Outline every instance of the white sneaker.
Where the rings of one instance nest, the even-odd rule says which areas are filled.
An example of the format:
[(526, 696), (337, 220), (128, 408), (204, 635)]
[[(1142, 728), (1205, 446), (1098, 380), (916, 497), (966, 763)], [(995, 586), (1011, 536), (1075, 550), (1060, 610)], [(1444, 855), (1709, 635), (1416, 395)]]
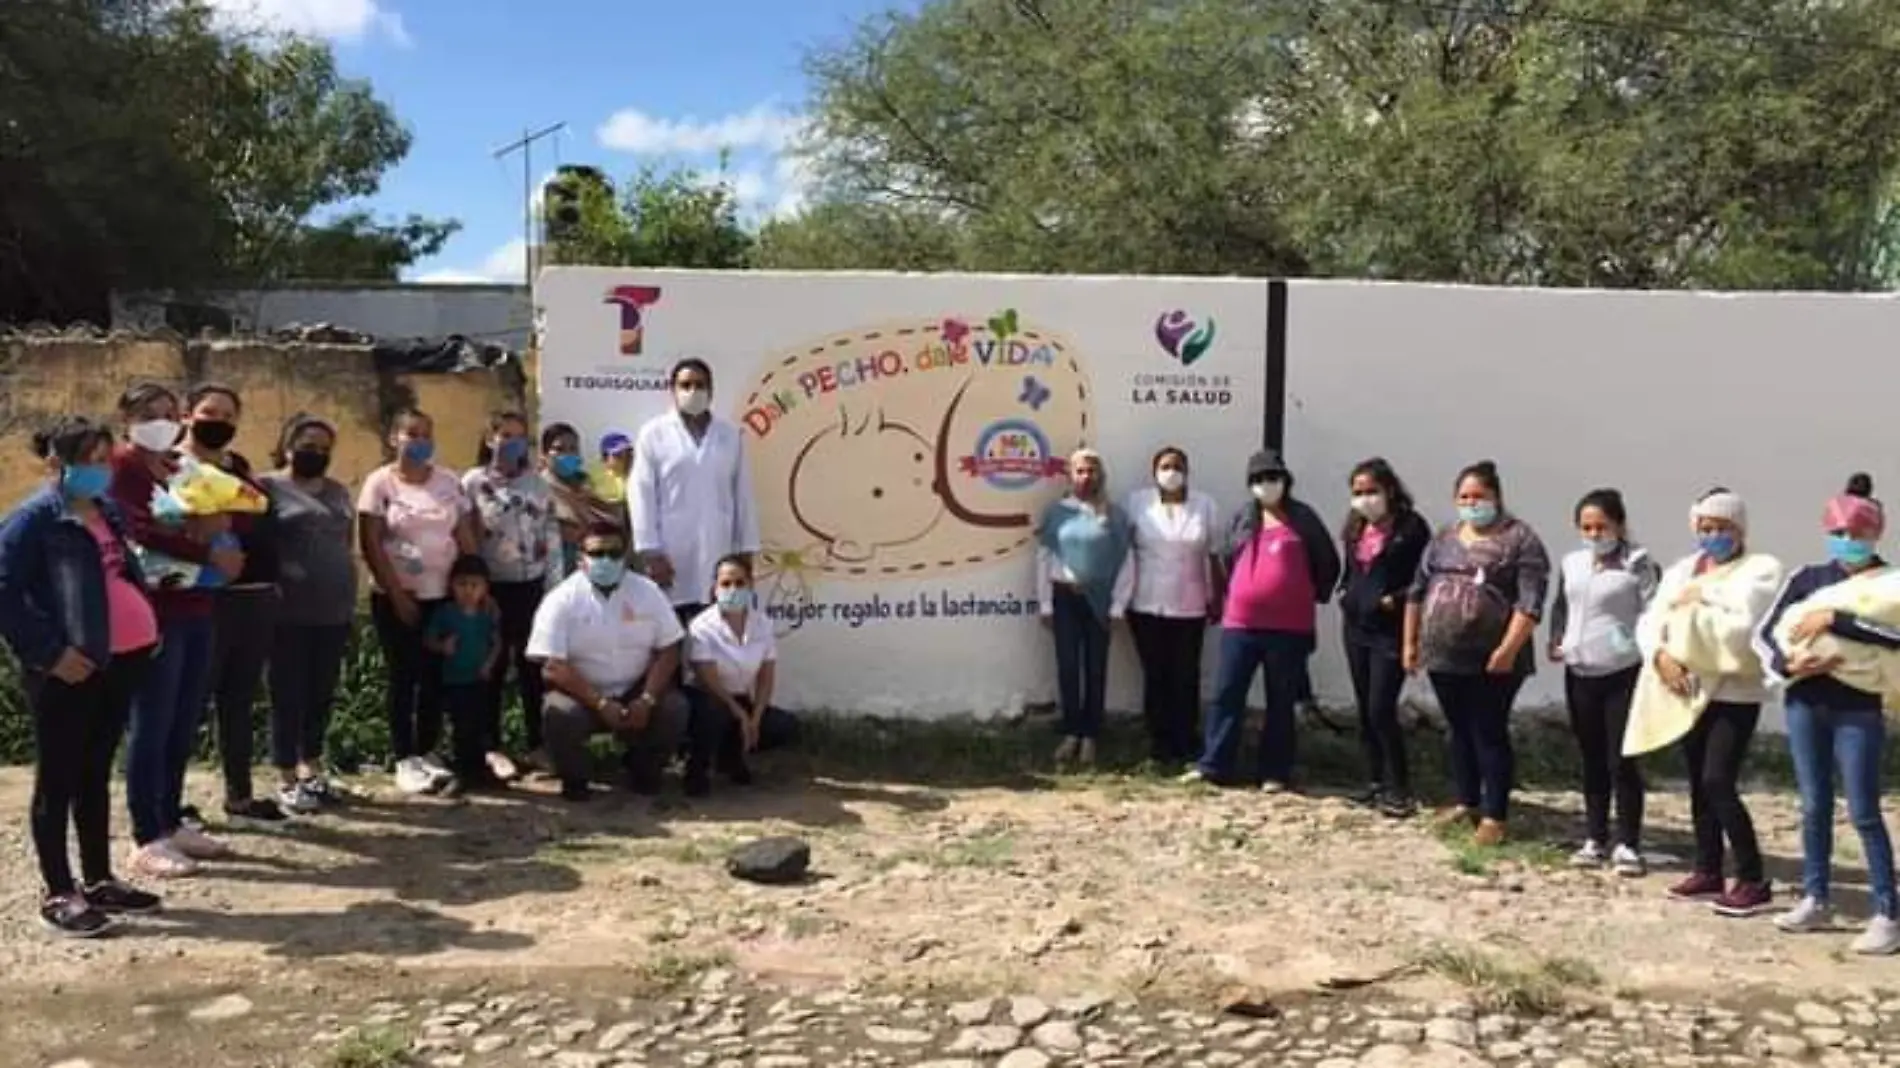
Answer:
[(455, 782), (456, 777), (438, 757), (431, 753), (420, 758), (431, 779), (430, 792), (439, 792)]
[(199, 830), (186, 826), (180, 826), (164, 843), (172, 852), (193, 860), (215, 860), (230, 857), (233, 851), (227, 844)]
[(165, 840), (158, 840), (140, 847), (133, 852), (128, 863), (129, 868), (134, 874), (161, 880), (188, 877), (199, 873), (200, 866)]
[(1830, 930), (1834, 925), (1834, 912), (1827, 902), (1804, 896), (1792, 909), (1774, 918), (1774, 924), (1779, 930), (1789, 933), (1808, 933)]
[(1866, 955), (1891, 955), (1900, 951), (1900, 919), (1876, 915), (1868, 924), (1863, 933), (1854, 941), (1852, 948), (1855, 953)]
[(1203, 783), (1207, 781), (1206, 775), (1197, 767), (1193, 767), (1180, 774), (1176, 780), (1179, 785), (1191, 785)]
[(280, 788), (275, 795), (276, 802), (281, 809), (292, 814), (307, 815), (318, 811), (322, 805), (319, 797), (303, 783), (294, 783)]
[(1639, 851), (1625, 844), (1616, 846), (1610, 858), (1612, 867), (1617, 875), (1629, 878), (1640, 878), (1647, 874), (1646, 860)]
[(1065, 736), (1060, 742), (1053, 755), (1053, 761), (1059, 768), (1065, 767), (1074, 761), (1080, 749), (1080, 738)]
[(398, 790), (407, 794), (425, 794), (432, 789), (436, 780), (434, 775), (426, 763), (419, 758), (409, 757), (397, 762), (395, 779)]
[(1606, 855), (1602, 845), (1595, 840), (1587, 841), (1571, 856), (1570, 863), (1573, 868), (1599, 868), (1606, 862)]

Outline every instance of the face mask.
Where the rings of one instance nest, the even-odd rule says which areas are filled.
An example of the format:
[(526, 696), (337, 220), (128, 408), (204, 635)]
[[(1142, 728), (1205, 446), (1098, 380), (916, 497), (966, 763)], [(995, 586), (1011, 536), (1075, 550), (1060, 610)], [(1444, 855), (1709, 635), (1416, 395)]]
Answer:
[(412, 439), (404, 441), (401, 447), (401, 457), (405, 462), (416, 465), (428, 464), (432, 459), (435, 453), (435, 447), (433, 441), (429, 439)]
[(1726, 532), (1701, 534), (1698, 538), (1698, 546), (1701, 552), (1717, 562), (1725, 562), (1733, 557), (1738, 549), (1738, 541), (1734, 534)]
[(1285, 482), (1275, 479), (1267, 479), (1250, 484), (1250, 490), (1255, 499), (1262, 504), (1270, 506), (1276, 505), (1283, 499), (1285, 492)]
[(78, 500), (97, 500), (107, 493), (111, 479), (111, 471), (107, 465), (84, 464), (66, 466), (61, 475), (61, 490), (67, 498)]
[(746, 609), (751, 606), (751, 591), (744, 587), (720, 589), (717, 594), (717, 603), (722, 610), (734, 612)]
[(529, 452), (529, 444), (524, 438), (508, 438), (499, 443), (495, 453), (498, 465), (505, 471), (514, 472), (521, 470), (525, 466)]
[(1168, 492), (1176, 492), (1183, 488), (1186, 482), (1185, 473), (1177, 469), (1168, 469), (1157, 472), (1155, 478), (1157, 486), (1162, 490)]
[(236, 434), (236, 424), (220, 420), (192, 421), (189, 428), (190, 435), (196, 443), (207, 449), (220, 450), (229, 444)]
[(326, 473), (331, 461), (330, 453), (321, 449), (305, 448), (293, 451), (290, 458), (290, 465), (293, 475), (302, 479), (313, 479), (321, 477)]
[(1619, 547), (1621, 543), (1620, 538), (1608, 537), (1584, 538), (1583, 545), (1598, 557), (1605, 557), (1614, 553)]
[(1828, 554), (1831, 560), (1846, 567), (1853, 568), (1864, 567), (1872, 561), (1875, 555), (1875, 548), (1872, 542), (1853, 538), (1845, 535), (1830, 535), (1828, 542)]
[(708, 391), (700, 389), (682, 389), (676, 391), (678, 407), (686, 415), (696, 417), (706, 412), (710, 406), (710, 396)]
[(1372, 522), (1377, 522), (1385, 517), (1387, 509), (1385, 497), (1381, 494), (1360, 494), (1351, 498), (1351, 508), (1366, 520)]
[(624, 576), (626, 566), (624, 561), (615, 557), (588, 556), (584, 563), (585, 572), (590, 582), (603, 589), (612, 588), (618, 585)]
[(164, 418), (136, 423), (129, 428), (128, 437), (134, 446), (150, 452), (167, 452), (177, 445), (182, 429), (179, 423)]
[(578, 454), (564, 453), (555, 455), (551, 461), (551, 468), (557, 478), (564, 480), (572, 480), (583, 474), (584, 466), (582, 458)]
[(1486, 501), (1475, 504), (1458, 506), (1458, 514), (1461, 522), (1477, 528), (1487, 527), (1496, 522), (1498, 515), (1498, 505), (1493, 502)]

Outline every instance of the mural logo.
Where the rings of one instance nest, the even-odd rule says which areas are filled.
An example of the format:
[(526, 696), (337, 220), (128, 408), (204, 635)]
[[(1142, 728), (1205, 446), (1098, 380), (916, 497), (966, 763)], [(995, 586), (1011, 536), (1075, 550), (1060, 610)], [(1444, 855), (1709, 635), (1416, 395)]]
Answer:
[(625, 285), (609, 289), (602, 303), (618, 305), (620, 310), (619, 353), (624, 356), (642, 355), (644, 343), (644, 310), (660, 301), (661, 289), (655, 286)]
[(1032, 547), (1040, 510), (1063, 491), (1066, 455), (1091, 438), (1095, 401), (1083, 360), (1071, 341), (1006, 309), (995, 314), (907, 321), (838, 332), (780, 350), (744, 396), (738, 415), (746, 435), (763, 537), (761, 586), (774, 619), (783, 619), (818, 580), (873, 581), (894, 577), (929, 578), (993, 564)]
[(1211, 316), (1203, 323), (1198, 322), (1186, 311), (1177, 309), (1165, 313), (1158, 318), (1155, 325), (1155, 336), (1161, 348), (1184, 367), (1191, 366), (1208, 352), (1216, 336), (1216, 322)]

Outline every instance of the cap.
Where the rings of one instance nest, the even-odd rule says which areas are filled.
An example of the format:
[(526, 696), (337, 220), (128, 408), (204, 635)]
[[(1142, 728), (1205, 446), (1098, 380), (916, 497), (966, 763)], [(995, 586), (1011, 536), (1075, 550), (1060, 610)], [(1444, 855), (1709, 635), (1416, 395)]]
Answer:
[(1747, 507), (1742, 497), (1732, 491), (1723, 490), (1711, 494), (1696, 502), (1689, 511), (1692, 529), (1698, 519), (1706, 518), (1722, 520), (1745, 532), (1747, 528)]
[(1270, 476), (1285, 476), (1289, 471), (1279, 451), (1269, 448), (1255, 453), (1250, 457), (1247, 467), (1247, 477), (1249, 482)]
[(614, 431), (606, 434), (600, 439), (600, 454), (604, 457), (633, 449), (632, 439), (625, 433)]

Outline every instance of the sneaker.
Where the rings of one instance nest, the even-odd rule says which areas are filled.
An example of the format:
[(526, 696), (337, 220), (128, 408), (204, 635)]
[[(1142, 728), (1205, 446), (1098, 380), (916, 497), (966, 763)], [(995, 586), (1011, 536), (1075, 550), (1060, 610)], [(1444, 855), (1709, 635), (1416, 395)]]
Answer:
[(283, 811), (297, 815), (308, 815), (319, 811), (322, 805), (322, 799), (304, 782), (297, 782), (282, 787), (275, 793), (275, 803)]
[(592, 792), (590, 784), (585, 781), (572, 781), (563, 783), (559, 794), (563, 800), (574, 803), (583, 803), (591, 800)]
[(299, 779), (296, 784), (300, 791), (320, 804), (328, 804), (342, 800), (343, 791), (332, 780), (321, 774), (314, 774), (306, 778)]
[(1721, 876), (1717, 874), (1694, 872), (1665, 891), (1669, 897), (1678, 900), (1688, 901), (1711, 900), (1721, 896), (1725, 890)]
[(1611, 856), (1611, 867), (1618, 876), (1629, 878), (1640, 878), (1647, 874), (1646, 861), (1640, 851), (1626, 844), (1616, 846)]
[(233, 852), (227, 844), (199, 830), (181, 826), (165, 843), (171, 851), (188, 859), (199, 860), (214, 860), (229, 857)]
[(1434, 823), (1442, 827), (1449, 827), (1459, 824), (1476, 825), (1479, 821), (1478, 814), (1474, 808), (1461, 804), (1455, 804), (1438, 810), (1434, 816)]
[(108, 933), (113, 925), (111, 918), (93, 906), (82, 895), (71, 893), (48, 898), (40, 908), (41, 924), (58, 936), (69, 938), (94, 938)]
[(1476, 846), (1486, 848), (1494, 848), (1503, 844), (1507, 836), (1507, 829), (1503, 820), (1483, 819), (1479, 824), (1474, 834), (1473, 841)]
[(1363, 790), (1351, 796), (1349, 800), (1351, 804), (1362, 807), (1373, 808), (1380, 808), (1386, 799), (1386, 788), (1377, 782), (1369, 785)]
[(198, 807), (186, 805), (179, 810), (179, 826), (201, 833), (207, 829), (207, 825)]
[(434, 786), (435, 777), (431, 770), (420, 758), (408, 757), (398, 761), (396, 768), (395, 780), (398, 789), (405, 794), (415, 795), (429, 793)]
[(1393, 792), (1385, 795), (1379, 805), (1379, 811), (1386, 817), (1397, 820), (1409, 819), (1417, 815), (1418, 807), (1416, 802), (1409, 794)]
[(1093, 768), (1097, 762), (1098, 752), (1097, 742), (1093, 739), (1084, 739), (1079, 742), (1076, 757), (1077, 764), (1084, 768)]
[(160, 910), (162, 902), (159, 896), (127, 885), (116, 880), (109, 880), (84, 888), (83, 897), (95, 910), (109, 914), (125, 914), (129, 915), (154, 913)]
[(168, 840), (159, 840), (140, 847), (131, 855), (129, 866), (134, 873), (156, 879), (169, 879), (189, 877), (199, 873), (200, 867), (197, 862), (177, 849)]
[(228, 820), (243, 823), (276, 824), (286, 822), (290, 817), (275, 801), (265, 798), (250, 798), (236, 801), (227, 800), (222, 808)]
[(542, 774), (552, 774), (553, 766), (544, 749), (535, 748), (526, 755), (524, 762), (531, 773)]
[(1209, 782), (1208, 776), (1198, 767), (1191, 767), (1177, 777), (1176, 782), (1181, 785), (1195, 785)]
[(685, 795), (690, 798), (702, 798), (708, 796), (711, 792), (711, 777), (709, 772), (701, 768), (687, 769), (683, 779), (683, 788)]
[(1731, 918), (1748, 918), (1768, 911), (1773, 905), (1773, 891), (1767, 883), (1747, 883), (1737, 880), (1721, 895), (1711, 902), (1711, 908), (1716, 914)]
[(1806, 895), (1792, 909), (1775, 917), (1774, 925), (1785, 933), (1810, 933), (1828, 930), (1834, 926), (1835, 919), (1833, 911), (1827, 902)]
[(1258, 790), (1265, 795), (1281, 795), (1289, 792), (1290, 788), (1287, 783), (1276, 780), (1269, 779), (1260, 783)]
[(1584, 843), (1570, 858), (1570, 864), (1573, 868), (1586, 869), (1601, 868), (1608, 858), (1602, 844), (1592, 840)]
[(1851, 945), (1855, 953), (1865, 955), (1891, 955), (1900, 951), (1900, 919), (1876, 915), (1868, 924), (1865, 930)]
[(1052, 758), (1058, 768), (1065, 767), (1075, 760), (1080, 748), (1080, 739), (1073, 737), (1064, 737), (1054, 752)]
[(418, 758), (427, 771), (432, 781), (432, 790), (442, 790), (455, 776), (453, 771), (444, 764), (439, 758), (432, 754), (426, 754)]
[(497, 781), (505, 783), (512, 782), (521, 777), (521, 769), (505, 754), (497, 751), (486, 754), (485, 761), (488, 771)]

